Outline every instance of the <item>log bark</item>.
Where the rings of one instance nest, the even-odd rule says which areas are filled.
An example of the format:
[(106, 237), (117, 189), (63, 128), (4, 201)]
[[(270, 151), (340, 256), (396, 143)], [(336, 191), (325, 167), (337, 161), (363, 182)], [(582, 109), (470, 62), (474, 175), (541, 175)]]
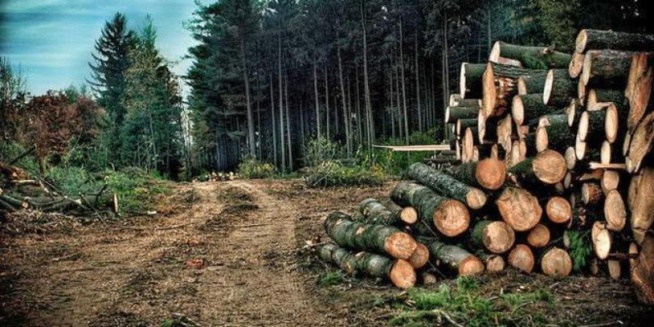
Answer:
[(650, 305), (654, 304), (654, 237), (650, 235), (647, 235), (644, 240), (637, 258), (632, 266), (631, 276), (631, 280), (635, 288), (638, 299), (642, 302)]
[(651, 152), (654, 141), (654, 112), (651, 112), (640, 122), (632, 136), (629, 147), (629, 151), (625, 161), (628, 172), (635, 172), (639, 170), (641, 165), (647, 154)]
[(629, 206), (631, 213), (630, 223), (634, 239), (638, 244), (642, 244), (645, 238), (645, 235), (651, 228), (654, 223), (654, 168), (650, 167), (645, 167), (637, 178), (632, 178), (630, 188), (629, 201)]
[(517, 87), (519, 95), (528, 94), (541, 93), (543, 92), (546, 79), (547, 75), (547, 70), (542, 70), (544, 71), (534, 72), (530, 75), (520, 76), (517, 81)]
[(628, 110), (626, 99), (623, 91), (614, 89), (601, 89), (595, 88), (588, 91), (586, 106), (586, 110), (590, 111), (599, 110), (606, 107), (610, 104), (614, 104), (620, 112), (627, 112), (623, 110)]
[(316, 246), (316, 253), (320, 259), (324, 262), (334, 264), (337, 266), (347, 274), (351, 275), (355, 273), (357, 269), (357, 265), (355, 257), (347, 250), (333, 243), (328, 243), (324, 244), (320, 244)]
[(459, 92), (461, 98), (481, 98), (482, 94), (482, 77), (487, 65), (483, 64), (463, 63), (461, 64)]
[(540, 124), (545, 130), (540, 132), (540, 140), (537, 134), (536, 136), (537, 151), (541, 152), (544, 150), (542, 137), (546, 139), (546, 143), (545, 148), (553, 150), (562, 153), (564, 153), (568, 147), (574, 143), (575, 136), (572, 132), (568, 124), (568, 115), (561, 115), (550, 115), (541, 120)]
[(528, 245), (534, 248), (541, 248), (547, 245), (550, 241), (551, 236), (550, 231), (548, 227), (542, 224), (538, 224), (532, 229), (528, 232), (526, 240)]
[(484, 115), (483, 111), (479, 110), (477, 119), (478, 125), (478, 140), (479, 144), (483, 144), (496, 143), (498, 139), (498, 126), (495, 119), (487, 119)]
[(500, 160), (491, 158), (487, 158), (478, 162), (462, 164), (454, 167), (448, 172), (456, 179), (467, 185), (483, 188), (489, 190), (497, 190), (503, 186), (506, 178), (506, 168), (505, 163)]
[(584, 111), (580, 118), (577, 134), (577, 137), (588, 144), (599, 147), (600, 144), (606, 139), (605, 126), (606, 110), (597, 110), (595, 111)]
[(513, 249), (508, 256), (508, 261), (509, 265), (519, 270), (527, 273), (531, 273), (535, 264), (535, 258), (533, 253), (529, 246), (522, 244), (517, 244)]
[(465, 184), (457, 180), (453, 177), (444, 173), (431, 168), (422, 163), (413, 163), (407, 170), (407, 176), (430, 188), (434, 191), (443, 195), (462, 202), (471, 208), (476, 210), (481, 208), (485, 205), (487, 198), (483, 191)]
[(397, 287), (403, 289), (407, 289), (414, 286), (417, 278), (415, 270), (407, 261), (399, 259), (400, 260), (392, 260), (386, 257), (374, 253), (360, 252), (355, 255), (357, 265), (357, 269), (372, 277), (387, 278)]
[(617, 50), (640, 51), (654, 51), (654, 35), (619, 32), (617, 32), (606, 30), (582, 29), (577, 36), (575, 44), (575, 53), (584, 53), (588, 50), (593, 50), (610, 49)]
[(478, 105), (477, 107), (473, 106), (468, 107), (458, 106), (454, 107), (448, 106), (445, 112), (445, 123), (456, 123), (457, 120), (464, 119), (472, 119), (476, 118), (479, 112), (480, 108)]
[(557, 224), (564, 224), (569, 222), (572, 218), (572, 207), (568, 200), (562, 197), (554, 196), (547, 201), (546, 208), (546, 214), (550, 221)]
[(472, 127), (477, 128), (477, 120), (476, 116), (478, 112), (475, 113), (475, 118), (465, 119), (461, 119), (457, 120), (456, 125), (456, 131), (457, 135), (463, 135), (466, 129)]
[(359, 207), (361, 214), (366, 218), (365, 222), (371, 224), (396, 225), (405, 225), (403, 224), (411, 225), (417, 221), (417, 215), (413, 214), (416, 212), (411, 207), (407, 207), (406, 211), (401, 208), (397, 208), (397, 210), (391, 210), (374, 198), (368, 198), (359, 203)]
[(499, 211), (504, 221), (516, 231), (520, 232), (529, 230), (536, 226), (539, 222), (542, 214), (542, 208), (538, 202), (538, 199), (532, 195), (527, 190), (511, 187), (506, 187), (496, 202)]
[(496, 41), (489, 55), (489, 61), (494, 62), (499, 62), (499, 57), (514, 59), (520, 61), (523, 67), (530, 69), (567, 68), (572, 58), (570, 54), (554, 51), (553, 47), (545, 47), (525, 46), (509, 44), (501, 41)]
[(484, 249), (495, 254), (501, 254), (506, 252), (515, 244), (515, 234), (512, 228), (506, 223), (502, 221), (496, 221), (484, 220), (477, 223), (473, 228), (470, 235), (470, 245), (477, 249)]
[(452, 270), (457, 272), (459, 276), (475, 275), (482, 274), (485, 268), (484, 265), (479, 258), (460, 247), (446, 244), (438, 241), (434, 241), (428, 245), (430, 253), (437, 260)]
[(538, 119), (540, 116), (560, 111), (559, 107), (548, 106), (543, 103), (543, 96), (540, 92), (536, 94), (517, 95), (513, 98), (511, 111), (513, 119), (517, 125), (522, 125), (532, 120)]
[(623, 88), (626, 86), (633, 53), (629, 52), (610, 50), (591, 50), (586, 52), (580, 81), (587, 87), (601, 85), (605, 87), (610, 86), (617, 88)]
[(517, 177), (521, 182), (528, 183), (533, 183), (537, 181), (546, 184), (552, 185), (562, 181), (567, 171), (566, 159), (558, 152), (551, 150), (545, 150), (534, 157), (526, 159), (509, 169), (509, 173)]
[(632, 59), (630, 71), (625, 92), (625, 96), (628, 100), (629, 104), (628, 129), (629, 134), (633, 134), (638, 124), (646, 114), (654, 108), (654, 99), (651, 95), (654, 82), (654, 53), (637, 53)]
[(571, 273), (572, 269), (572, 261), (569, 255), (565, 250), (555, 247), (554, 247), (544, 252), (541, 258), (541, 269), (544, 274), (551, 277), (566, 277)]
[(411, 206), (417, 211), (419, 219), (428, 226), (435, 226), (437, 230), (445, 236), (450, 237), (454, 237), (462, 234), (468, 229), (470, 222), (470, 216), (468, 210), (461, 202), (438, 195), (428, 188), (424, 186), (408, 182), (399, 182), (393, 189), (390, 195), (392, 200), (399, 205), (404, 207)]
[(481, 95), (476, 98), (463, 98), (458, 94), (452, 94), (451, 96), (450, 94), (449, 106), (452, 107), (481, 107), (481, 98), (480, 100)]
[(571, 79), (565, 71), (552, 69), (548, 71), (548, 73), (543, 91), (543, 102), (547, 105), (561, 107), (568, 105), (570, 101), (575, 95), (577, 90), (577, 86), (574, 80)]
[(388, 226), (360, 223), (352, 221), (350, 216), (341, 212), (333, 212), (328, 216), (323, 225), (326, 232), (334, 242), (343, 247), (354, 249), (386, 254), (398, 259), (408, 259), (416, 249), (417, 245), (414, 239), (408, 234), (396, 228)]
[(532, 70), (503, 65), (489, 62), (483, 75), (483, 87), (482, 108), (486, 117), (500, 116), (507, 112), (509, 106), (509, 102), (513, 96), (517, 94), (517, 79), (521, 76), (528, 76), (539, 70)]

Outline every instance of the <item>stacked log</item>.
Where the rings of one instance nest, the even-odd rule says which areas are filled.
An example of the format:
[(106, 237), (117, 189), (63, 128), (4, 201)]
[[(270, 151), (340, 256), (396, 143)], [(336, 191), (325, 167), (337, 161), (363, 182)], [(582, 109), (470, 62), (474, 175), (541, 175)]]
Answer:
[(400, 182), (391, 192), (390, 199), (401, 207), (414, 209), (418, 220), (413, 224), (396, 219), (388, 221), (427, 247), (431, 265), (453, 275), (470, 274), (513, 268), (526, 273), (538, 271), (548, 276), (565, 277), (573, 272), (573, 262), (592, 262), (591, 258), (571, 258), (570, 253), (584, 253), (588, 251), (571, 251), (570, 247), (592, 248), (596, 258), (594, 266), (574, 266), (576, 271), (601, 271), (613, 279), (626, 278), (627, 272), (620, 269), (623, 262), (631, 264), (630, 276), (643, 302), (654, 303), (654, 268), (654, 239), (651, 234), (654, 221), (654, 98), (651, 94), (654, 77), (654, 36), (583, 29), (578, 35), (574, 54), (559, 53), (550, 47), (527, 47), (496, 42), (486, 64), (463, 63), (461, 69), (459, 94), (451, 96), (445, 118), (453, 132), (451, 148), (462, 162), (458, 165), (438, 170), (419, 163), (410, 166), (405, 176), (412, 180)]

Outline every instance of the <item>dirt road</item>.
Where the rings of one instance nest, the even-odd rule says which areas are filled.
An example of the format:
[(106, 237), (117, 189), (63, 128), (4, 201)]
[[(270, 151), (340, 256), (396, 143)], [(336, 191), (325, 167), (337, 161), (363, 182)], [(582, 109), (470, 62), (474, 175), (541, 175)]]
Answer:
[(295, 223), (301, 215), (295, 203), (287, 198), (272, 196), (263, 191), (262, 184), (254, 185), (245, 181), (183, 185), (170, 201), (180, 201), (169, 217), (150, 217), (128, 220), (120, 224), (62, 227), (51, 233), (23, 235), (15, 238), (12, 247), (3, 250), (9, 271), (12, 298), (4, 310), (14, 313), (0, 325), (31, 326), (157, 326), (174, 315), (187, 317), (202, 326), (330, 326), (347, 325), (341, 318), (335, 317), (304, 289), (308, 279), (297, 271), (295, 250), (298, 244)]

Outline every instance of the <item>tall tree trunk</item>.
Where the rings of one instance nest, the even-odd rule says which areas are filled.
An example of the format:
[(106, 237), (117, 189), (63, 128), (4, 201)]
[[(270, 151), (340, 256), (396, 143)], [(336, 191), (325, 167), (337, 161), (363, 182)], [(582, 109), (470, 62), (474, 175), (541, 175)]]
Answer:
[(285, 154), (284, 131), (284, 126), (283, 103), (283, 91), (282, 68), (282, 54), (281, 33), (278, 37), (278, 72), (279, 94), (279, 110), (280, 132), (281, 158), (281, 166), (283, 171), (286, 171), (286, 158)]
[(357, 121), (358, 141), (359, 145), (363, 145), (363, 130), (362, 115), (360, 105), (360, 94), (359, 75), (358, 64), (356, 67), (355, 75), (356, 99)]
[[(260, 83), (260, 79), (261, 75), (257, 74), (257, 84), (256, 82), (257, 92), (256, 106), (257, 114), (257, 129), (258, 135), (257, 139), (258, 147), (257, 155), (260, 160), (262, 159), (262, 141), (261, 137), (262, 133), (261, 122), (261, 116), (260, 111), (261, 113), (260, 101), (262, 96), (261, 91)], [(258, 67), (257, 70), (258, 72)]]
[(391, 130), (392, 138), (395, 139), (396, 137), (395, 116), (394, 97), (393, 90), (394, 92), (393, 83), (394, 83), (393, 78), (393, 57), (392, 52), (390, 56), (391, 61), (389, 69), (389, 77), (390, 75), (389, 82), (389, 93), (391, 121)]
[(375, 137), (374, 134), (375, 133), (374, 128), (372, 113), (370, 93), (369, 83), (368, 66), (367, 53), (368, 49), (367, 42), (366, 17), (365, 12), (365, 1), (361, 7), (361, 19), (363, 35), (363, 53), (364, 75), (364, 88), (365, 106), (367, 116), (367, 120), (368, 134), (367, 132), (368, 149), (370, 156), (372, 153), (372, 144)]
[(287, 143), (289, 163), (289, 167), (290, 171), (293, 171), (293, 160), (292, 149), (291, 136), (290, 113), (289, 105), (288, 86), (288, 75), (286, 75), (285, 91), (286, 105), (286, 116), (287, 138)]
[(400, 66), (401, 78), (402, 98), (403, 114), (404, 124), (405, 142), (408, 146), (409, 142), (408, 117), (407, 110), (406, 93), (405, 72), (405, 68), (403, 52), (403, 23), (402, 18), (400, 15), (399, 25), (400, 43), (399, 41), (400, 59)]
[(403, 118), (404, 116), (401, 110), (399, 109), (403, 107), (401, 105), (400, 78), (400, 74), (398, 65), (396, 64), (394, 69), (395, 73), (395, 79), (396, 101), (396, 105), (398, 110), (397, 114), (398, 124), (399, 129), (398, 131), (400, 139), (404, 134), (405, 129), (403, 123), (404, 122)]
[(319, 139), (321, 138), (320, 121), (319, 98), (318, 87), (317, 64), (314, 58), (313, 65), (313, 72), (314, 86), (315, 106), (316, 128), (316, 138)]
[(341, 51), (340, 46), (337, 45), (338, 66), (339, 70), (339, 79), (341, 92), (342, 106), (343, 114), (343, 118), (345, 133), (347, 154), (349, 158), (352, 152), (350, 138), (349, 118), (348, 118), (346, 97), (344, 80), (343, 75), (342, 62)]
[(275, 110), (274, 87), (273, 76), (274, 75), (270, 74), (270, 83), (271, 109), (270, 111), (272, 119), (272, 124), (271, 128), (273, 143), (273, 157), (274, 163), (276, 166), (278, 162), (277, 151), (277, 144), (276, 125)]
[(419, 55), (418, 51), (419, 47), (418, 38), (418, 31), (416, 31), (415, 36), (415, 66), (416, 88), (416, 93), (417, 109), (418, 121), (419, 131), (422, 132), (423, 130), (423, 122), (421, 106), (420, 95), (420, 89), (419, 66)]
[(327, 66), (325, 63), (324, 70), (324, 77), (325, 77), (324, 81), (325, 93), (325, 108), (326, 126), (326, 130), (327, 140), (331, 140), (330, 122), (329, 101), (328, 75)]
[(246, 103), (247, 111), (248, 138), (249, 147), (249, 155), (254, 158), (256, 155), (255, 141), (254, 124), (250, 95), (249, 82), (248, 72), (246, 59), (245, 54), (245, 40), (241, 37), (240, 47), (241, 53), (241, 57), (243, 69), (243, 75), (245, 86)]

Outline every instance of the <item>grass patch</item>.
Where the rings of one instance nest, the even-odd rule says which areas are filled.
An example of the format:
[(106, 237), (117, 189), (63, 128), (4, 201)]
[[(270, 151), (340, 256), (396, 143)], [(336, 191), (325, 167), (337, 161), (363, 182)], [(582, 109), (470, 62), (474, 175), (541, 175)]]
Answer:
[(317, 278), (316, 285), (319, 287), (327, 287), (331, 286), (338, 285), (344, 282), (345, 278), (344, 274), (340, 271), (331, 271), (323, 273)]
[(247, 158), (238, 165), (238, 171), (241, 177), (247, 179), (261, 179), (273, 177), (277, 171), (275, 166), (269, 163), (264, 163), (259, 161), (255, 158)]
[(417, 288), (409, 290), (397, 305), (403, 312), (390, 319), (389, 324), (393, 326), (433, 326), (435, 320), (450, 325), (455, 325), (479, 327), (494, 326), (538, 326), (548, 323), (544, 309), (553, 305), (553, 297), (547, 290), (537, 290), (532, 292), (506, 293), (493, 296), (484, 295), (480, 290), (480, 286), (477, 280), (470, 278), (460, 277), (454, 286), (442, 284), (437, 291)]
[(307, 176), (305, 176), (305, 181), (308, 187), (325, 187), (348, 186), (359, 186), (363, 185), (374, 186), (378, 186), (383, 184), (387, 178), (382, 169), (378, 166), (374, 166), (366, 168), (359, 166), (355, 166), (349, 167), (344, 165), (338, 161), (326, 161), (317, 166), (309, 168)]

